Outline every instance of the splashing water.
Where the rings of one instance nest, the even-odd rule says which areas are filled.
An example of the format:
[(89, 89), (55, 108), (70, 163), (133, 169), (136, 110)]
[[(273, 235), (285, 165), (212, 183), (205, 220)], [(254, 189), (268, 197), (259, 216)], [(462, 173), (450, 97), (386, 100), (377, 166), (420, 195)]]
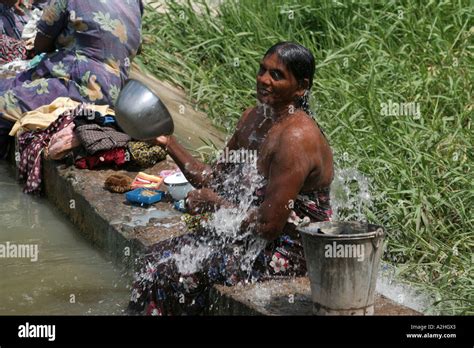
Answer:
[(436, 300), (435, 295), (423, 289), (417, 288), (412, 286), (395, 276), (396, 272), (396, 267), (388, 263), (382, 261), (380, 267), (377, 280), (376, 291), (393, 301), (422, 313), (429, 315), (439, 315), (444, 314), (439, 310), (432, 305)]
[(334, 179), (330, 188), (330, 197), (333, 214), (332, 221), (348, 221), (350, 220), (367, 221), (366, 217), (364, 213), (364, 209), (371, 207), (373, 202), (371, 193), (370, 192), (370, 181), (361, 173), (353, 168), (349, 168), (345, 169), (335, 169)]
[(180, 252), (173, 255), (172, 256), (180, 273), (183, 274), (190, 274), (198, 272), (202, 267), (203, 261), (206, 260), (212, 251), (212, 248), (205, 245), (193, 246), (188, 245), (184, 245), (180, 250)]
[(230, 248), (234, 254), (239, 256), (240, 266), (241, 271), (250, 271), (256, 258), (266, 245), (266, 241), (254, 235), (252, 223), (245, 233), (240, 230), (241, 222), (246, 219), (256, 197), (255, 192), (264, 184), (264, 178), (258, 174), (256, 162), (236, 164), (230, 171), (225, 174), (225, 179), (213, 189), (217, 191), (224, 192), (224, 196), (233, 201), (235, 207), (218, 209), (210, 220), (201, 222), (202, 227), (211, 233), (197, 240), (195, 244), (182, 246), (179, 251), (171, 256), (174, 260), (180, 274), (192, 274), (201, 270), (205, 260), (209, 258), (213, 252)]

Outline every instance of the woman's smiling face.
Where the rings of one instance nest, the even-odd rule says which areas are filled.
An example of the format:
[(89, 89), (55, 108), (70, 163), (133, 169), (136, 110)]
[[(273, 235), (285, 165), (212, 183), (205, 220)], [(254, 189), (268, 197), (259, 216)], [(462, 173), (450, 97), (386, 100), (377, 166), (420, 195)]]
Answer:
[(259, 102), (273, 106), (283, 106), (288, 105), (295, 101), (297, 96), (298, 98), (304, 94), (304, 89), (300, 87), (296, 79), (289, 69), (282, 63), (277, 54), (272, 54), (263, 58), (263, 60), (260, 64), (260, 68), (257, 75), (257, 98)]

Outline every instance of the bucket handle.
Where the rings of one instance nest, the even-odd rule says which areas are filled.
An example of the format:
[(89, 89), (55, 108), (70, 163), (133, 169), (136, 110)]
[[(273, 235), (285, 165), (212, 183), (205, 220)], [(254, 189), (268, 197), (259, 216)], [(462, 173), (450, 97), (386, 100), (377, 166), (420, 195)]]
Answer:
[(380, 247), (381, 238), (384, 234), (384, 232), (382, 228), (380, 227), (376, 230), (376, 234), (375, 238), (371, 239), (372, 244), (374, 248), (374, 249), (378, 249), (379, 245)]

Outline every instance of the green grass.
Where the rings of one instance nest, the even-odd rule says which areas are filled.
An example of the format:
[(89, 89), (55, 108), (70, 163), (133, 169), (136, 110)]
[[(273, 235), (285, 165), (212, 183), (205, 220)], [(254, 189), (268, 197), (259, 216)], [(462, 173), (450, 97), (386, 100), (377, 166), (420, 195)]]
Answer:
[[(265, 51), (277, 41), (287, 40), (299, 42), (312, 50), (318, 63), (312, 95), (312, 104), (318, 120), (328, 135), (336, 156), (338, 165), (342, 167), (356, 167), (372, 180), (376, 200), (368, 215), (370, 221), (386, 226), (388, 230), (388, 244), (384, 259), (396, 264), (402, 278), (433, 292), (439, 300), (432, 305), (446, 314), (474, 314), (474, 221), (473, 214), (474, 198), (472, 109), (473, 23), (474, 7), (467, 1), (356, 1), (288, 1), (226, 0), (215, 17), (204, 4), (199, 15), (189, 4), (169, 4), (169, 11), (165, 16), (148, 9), (144, 19), (144, 33), (146, 40), (142, 61), (155, 75), (185, 89), (191, 101), (207, 114), (214, 124), (228, 133), (232, 133), (236, 122), (245, 108), (255, 104), (255, 82), (258, 63)], [(421, 116), (383, 116), (380, 103), (401, 102), (415, 102), (420, 104)]]

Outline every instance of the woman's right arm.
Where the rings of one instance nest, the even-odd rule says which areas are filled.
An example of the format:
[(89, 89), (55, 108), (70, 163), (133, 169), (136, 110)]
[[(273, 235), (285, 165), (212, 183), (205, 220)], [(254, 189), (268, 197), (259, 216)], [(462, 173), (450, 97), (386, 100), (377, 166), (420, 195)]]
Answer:
[(211, 166), (201, 162), (196, 159), (178, 142), (174, 136), (170, 135), (171, 136), (161, 136), (155, 139), (157, 144), (164, 148), (173, 159), (190, 183), (197, 188), (202, 188), (207, 181), (207, 178), (212, 171)]
[[(190, 183), (197, 188), (209, 187), (210, 185), (219, 174), (221, 170), (221, 166), (226, 164), (216, 162), (211, 165), (206, 164), (193, 157), (177, 140), (174, 136), (170, 135), (171, 136), (161, 136), (155, 139), (155, 142), (166, 150), (181, 170)], [(226, 146), (230, 150), (238, 148), (238, 141), (239, 133), (242, 127), (246, 122), (248, 114), (250, 113), (251, 109), (247, 109), (243, 114), (236, 128), (236, 130)]]

